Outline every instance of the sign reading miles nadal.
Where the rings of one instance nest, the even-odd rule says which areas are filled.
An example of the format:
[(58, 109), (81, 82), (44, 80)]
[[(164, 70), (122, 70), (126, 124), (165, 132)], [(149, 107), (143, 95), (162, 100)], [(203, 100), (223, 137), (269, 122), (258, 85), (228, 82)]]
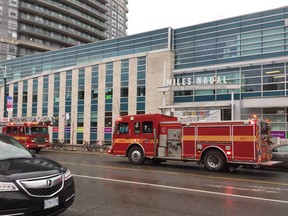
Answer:
[[(230, 84), (227, 83), (226, 78), (225, 76), (220, 77), (220, 76), (213, 76), (209, 77), (197, 77), (195, 81), (193, 83), (193, 79), (190, 77), (186, 78), (182, 78), (172, 79), (167, 80), (167, 86), (161, 87), (158, 88), (158, 91), (167, 91), (171, 90), (176, 91), (197, 90), (216, 89), (235, 89), (240, 88), (240, 85)], [(168, 87), (169, 89), (166, 88)]]
[(202, 89), (206, 89), (210, 87), (211, 89), (220, 88), (222, 89), (226, 84), (227, 86), (226, 78), (225, 76), (221, 78), (220, 76), (216, 77), (210, 76), (212, 77), (197, 77), (196, 79), (196, 83), (194, 83), (192, 82), (192, 78), (188, 77), (189, 78), (173, 79), (167, 80), (167, 84), (168, 86), (172, 86), (172, 90), (176, 91), (179, 90), (179, 91), (184, 90), (191, 90)]

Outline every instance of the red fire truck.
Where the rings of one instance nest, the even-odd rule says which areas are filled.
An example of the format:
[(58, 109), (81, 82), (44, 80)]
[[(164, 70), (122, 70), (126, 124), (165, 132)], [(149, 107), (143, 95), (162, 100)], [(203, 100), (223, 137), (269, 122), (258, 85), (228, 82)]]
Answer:
[(6, 118), (6, 122), (2, 120), (1, 125), (2, 133), (4, 133), (13, 137), (19, 141), (25, 146), (29, 149), (35, 150), (38, 153), (41, 149), (49, 146), (49, 137), (48, 126), (51, 122), (51, 119), (46, 117), (35, 118), (33, 117), (29, 118), (21, 117), (15, 117), (11, 118)]
[(270, 145), (270, 126), (269, 122), (255, 118), (245, 121), (241, 120), (237, 121), (203, 122), (179, 122), (176, 117), (167, 116), (159, 114), (144, 114), (140, 115), (135, 115), (123, 116), (116, 121), (114, 130), (112, 148), (109, 152), (116, 156), (123, 156), (129, 158), (130, 163), (135, 164), (142, 164), (147, 159), (151, 159), (156, 162), (160, 162), (170, 160), (175, 160), (187, 162), (192, 161), (204, 164), (205, 168), (212, 171), (219, 171), (237, 168), (240, 165), (272, 165)]

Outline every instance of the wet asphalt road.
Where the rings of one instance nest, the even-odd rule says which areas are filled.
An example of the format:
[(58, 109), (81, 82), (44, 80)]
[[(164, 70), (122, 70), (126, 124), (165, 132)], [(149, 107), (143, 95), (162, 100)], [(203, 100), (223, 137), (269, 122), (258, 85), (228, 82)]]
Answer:
[(76, 195), (74, 203), (68, 210), (61, 214), (61, 216), (71, 216), (75, 215), (92, 216), (106, 216), (110, 215), (119, 216), (183, 216), (201, 215), (244, 216), (287, 216), (288, 206), (288, 169), (268, 169), (260, 170), (239, 168), (236, 172), (230, 173), (217, 173), (206, 171), (203, 166), (191, 163), (175, 162), (170, 162), (155, 166), (148, 162), (143, 165), (139, 166), (132, 165), (128, 163), (128, 159), (97, 154), (86, 154), (80, 153), (43, 151), (38, 155), (53, 159), (70, 168), (74, 176), (76, 187)]

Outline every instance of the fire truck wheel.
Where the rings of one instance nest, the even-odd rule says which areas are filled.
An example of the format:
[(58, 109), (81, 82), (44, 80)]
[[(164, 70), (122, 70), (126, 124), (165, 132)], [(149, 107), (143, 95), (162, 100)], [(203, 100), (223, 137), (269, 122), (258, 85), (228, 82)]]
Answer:
[(205, 168), (211, 171), (221, 171), (225, 169), (226, 165), (225, 157), (224, 156), (220, 151), (216, 150), (210, 150), (205, 154), (203, 163), (204, 163)]
[(129, 162), (132, 164), (136, 165), (140, 165), (143, 164), (145, 159), (143, 151), (139, 146), (135, 146), (131, 148), (128, 153)]

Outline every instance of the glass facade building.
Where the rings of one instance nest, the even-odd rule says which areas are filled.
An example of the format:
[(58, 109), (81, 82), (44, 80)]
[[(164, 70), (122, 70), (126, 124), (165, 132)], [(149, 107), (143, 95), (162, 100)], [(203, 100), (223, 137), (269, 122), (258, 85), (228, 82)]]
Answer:
[[(211, 22), (177, 29), (166, 28), (125, 37), (92, 43), (0, 62), (2, 66), (7, 66), (8, 82), (7, 95), (13, 96), (13, 111), (9, 112), (9, 116), (39, 116), (43, 115), (54, 116), (57, 120), (52, 130), (52, 138), (80, 144), (84, 140), (109, 140), (113, 131), (113, 123), (120, 115), (162, 112), (166, 114), (195, 117), (198, 121), (205, 115), (216, 113), (219, 120), (248, 119), (253, 113), (264, 119), (270, 119), (272, 128), (272, 135), (280, 137), (281, 142), (286, 142), (288, 134), (288, 31), (288, 7), (275, 9)], [(2, 81), (0, 96), (1, 102), (4, 96), (3, 85)], [(0, 107), (0, 113), (3, 117), (3, 107)]]

